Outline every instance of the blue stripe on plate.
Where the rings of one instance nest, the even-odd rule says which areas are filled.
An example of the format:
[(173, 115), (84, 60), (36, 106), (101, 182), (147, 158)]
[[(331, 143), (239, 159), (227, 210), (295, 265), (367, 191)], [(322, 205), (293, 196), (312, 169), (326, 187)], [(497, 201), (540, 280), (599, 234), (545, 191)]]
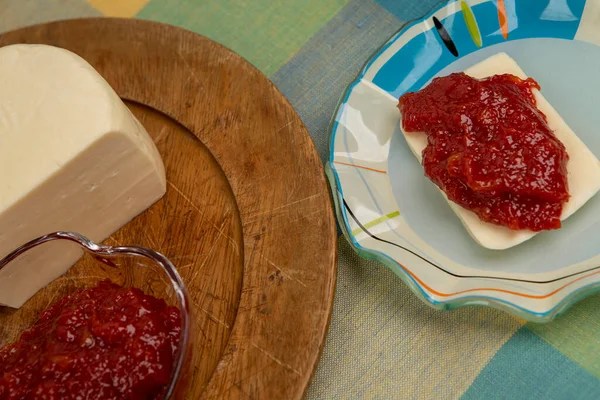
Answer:
[[(457, 59), (446, 47), (435, 29), (430, 29), (415, 37), (388, 60), (375, 76), (373, 83), (397, 97), (408, 91), (418, 90), (430, 80), (435, 74)], [(566, 39), (573, 39), (576, 33), (586, 0), (551, 1), (523, 1), (505, 0), (508, 22), (508, 40), (536, 37), (548, 37)], [(484, 48), (505, 41), (500, 30), (496, 3), (490, 1), (471, 7), (480, 29)], [(440, 20), (457, 48), (459, 56), (463, 56), (479, 49), (472, 40), (461, 11)], [(560, 20), (553, 19), (557, 11), (564, 13)], [(416, 75), (419, 79), (412, 79)], [(423, 52), (424, 47), (428, 50)], [(420, 72), (416, 73), (417, 68)]]

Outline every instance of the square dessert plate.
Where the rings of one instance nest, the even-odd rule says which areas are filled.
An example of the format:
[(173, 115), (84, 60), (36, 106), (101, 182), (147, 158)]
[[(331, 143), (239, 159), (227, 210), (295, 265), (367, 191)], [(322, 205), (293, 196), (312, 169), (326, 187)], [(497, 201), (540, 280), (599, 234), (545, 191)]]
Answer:
[(539, 82), (544, 96), (596, 157), (600, 156), (600, 113), (596, 110), (600, 95), (600, 81), (597, 67), (600, 63), (600, 2), (589, 0), (555, 0), (507, 2), (492, 0), (461, 0), (442, 3), (423, 18), (407, 24), (373, 56), (343, 96), (332, 122), (329, 159), (326, 168), (334, 194), (338, 218), (344, 234), (360, 255), (380, 261), (393, 270), (420, 297), (437, 309), (452, 309), (468, 305), (486, 305), (504, 310), (529, 321), (549, 322), (582, 298), (600, 291), (600, 195), (596, 195), (564, 222), (560, 230), (543, 232), (523, 244), (504, 250), (489, 250), (478, 245), (470, 236), (435, 186), (424, 175), (423, 168), (411, 152), (399, 128), (400, 118), (396, 100), (405, 92), (419, 90), (436, 77), (463, 70), (497, 53), (504, 52), (516, 61), (526, 74)]

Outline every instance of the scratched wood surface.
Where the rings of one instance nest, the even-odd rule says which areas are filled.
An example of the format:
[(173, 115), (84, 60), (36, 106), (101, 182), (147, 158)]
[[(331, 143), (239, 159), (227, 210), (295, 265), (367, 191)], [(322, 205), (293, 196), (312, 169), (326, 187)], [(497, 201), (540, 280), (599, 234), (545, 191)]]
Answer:
[[(165, 163), (169, 183), (165, 197), (105, 242), (154, 247), (172, 259), (181, 273), (193, 299), (196, 334), (194, 372), (186, 398), (301, 398), (307, 387), (323, 347), (330, 316), (336, 280), (336, 232), (331, 203), (320, 160), (301, 120), (278, 90), (258, 70), (229, 50), (203, 37), (181, 29), (148, 21), (112, 19), (88, 19), (57, 22), (26, 28), (0, 35), (0, 46), (15, 43), (46, 43), (74, 51), (93, 65), (128, 104), (154, 138)], [(14, 340), (18, 331), (32, 322), (52, 297), (82, 285), (91, 275), (111, 274), (83, 261), (76, 265), (65, 277), (39, 293), (19, 311), (0, 310), (0, 343)]]

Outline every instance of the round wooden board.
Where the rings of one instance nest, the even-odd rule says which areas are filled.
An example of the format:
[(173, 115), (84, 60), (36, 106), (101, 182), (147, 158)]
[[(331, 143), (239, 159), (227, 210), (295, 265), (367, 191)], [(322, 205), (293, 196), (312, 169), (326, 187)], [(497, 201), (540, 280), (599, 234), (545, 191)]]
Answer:
[[(168, 187), (166, 196), (105, 242), (109, 244), (141, 245), (158, 250), (174, 261), (188, 286), (195, 309), (196, 342), (193, 380), (186, 398), (302, 398), (322, 351), (330, 316), (336, 281), (336, 232), (332, 207), (321, 163), (304, 125), (287, 101), (265, 76), (236, 54), (202, 36), (166, 25), (140, 20), (86, 19), (57, 22), (30, 27), (0, 35), (0, 46), (17, 43), (43, 43), (66, 48), (82, 56), (98, 70), (132, 109), (157, 143), (167, 170)], [(35, 296), (21, 311), (0, 310), (0, 344), (15, 338), (19, 330), (31, 323), (53, 294), (52, 288), (68, 291), (68, 283), (77, 281), (79, 274), (89, 273), (85, 266), (73, 269), (58, 283)], [(18, 313), (23, 326), (9, 328), (1, 324), (2, 319)]]

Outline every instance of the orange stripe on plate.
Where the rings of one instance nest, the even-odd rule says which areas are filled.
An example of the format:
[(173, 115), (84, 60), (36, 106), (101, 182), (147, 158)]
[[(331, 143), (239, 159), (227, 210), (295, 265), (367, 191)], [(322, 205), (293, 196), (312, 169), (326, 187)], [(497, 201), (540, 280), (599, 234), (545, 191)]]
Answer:
[(376, 169), (359, 165), (358, 165), (347, 163), (336, 161), (333, 162), (336, 164), (345, 165), (372, 171), (384, 174), (387, 174), (387, 171), (381, 170)]
[(403, 265), (400, 264), (404, 269), (406, 271), (418, 282), (429, 291), (434, 294), (443, 297), (447, 297), (460, 294), (478, 291), (490, 291), (506, 293), (528, 298), (538, 299), (542, 299), (547, 298), (555, 294), (566, 287), (574, 283), (600, 273), (600, 271), (597, 271), (584, 276), (578, 278), (570, 282), (547, 294), (543, 295), (533, 295), (527, 294), (506, 290), (494, 288), (478, 288), (465, 290), (452, 293), (444, 293), (437, 291), (426, 284), (413, 273)]
[(508, 24), (505, 5), (504, 0), (497, 0), (498, 15), (500, 28), (504, 39), (508, 39)]

